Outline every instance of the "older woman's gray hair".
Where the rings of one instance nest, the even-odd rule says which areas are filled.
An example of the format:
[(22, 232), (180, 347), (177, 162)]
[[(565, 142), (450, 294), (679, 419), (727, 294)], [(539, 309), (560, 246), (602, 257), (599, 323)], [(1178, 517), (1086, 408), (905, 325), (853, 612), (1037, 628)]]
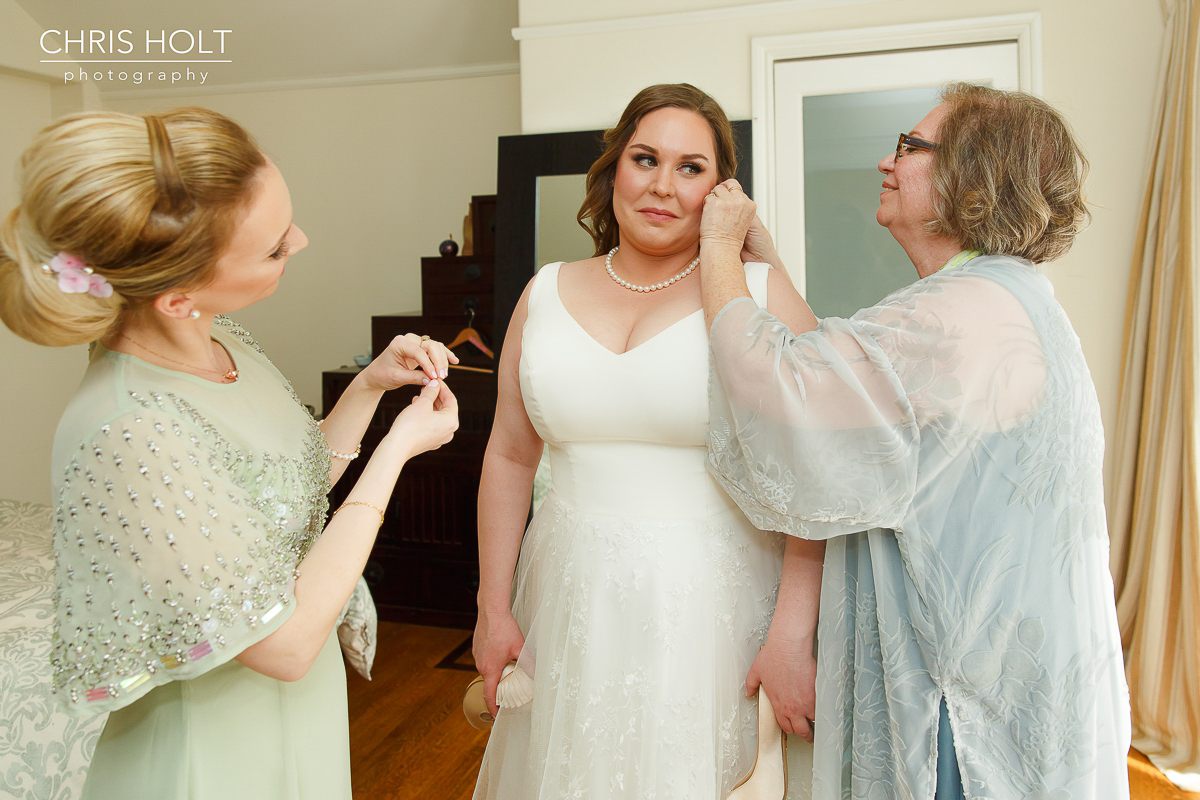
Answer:
[(938, 146), (932, 173), (937, 218), (929, 224), (929, 232), (948, 236), (969, 249), (1021, 257), (1040, 264), (1065, 254), (1090, 217), (1081, 191), (1088, 164), (1063, 117), (1042, 100), (1020, 92), (1009, 92), (963, 83), (953, 83), (942, 92), (942, 100), (951, 108), (939, 127)]

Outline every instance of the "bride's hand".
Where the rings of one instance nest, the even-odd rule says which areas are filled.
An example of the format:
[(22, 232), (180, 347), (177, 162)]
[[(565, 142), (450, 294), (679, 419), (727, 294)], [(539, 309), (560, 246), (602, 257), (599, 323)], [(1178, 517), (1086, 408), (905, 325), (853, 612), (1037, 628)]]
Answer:
[(701, 248), (708, 246), (723, 246), (736, 247), (736, 251), (740, 253), (746, 243), (748, 231), (756, 219), (755, 204), (744, 192), (736, 179), (729, 179), (716, 186), (705, 198), (700, 230)]
[(488, 710), (493, 716), (497, 716), (496, 692), (503, 668), (510, 662), (517, 660), (524, 645), (524, 638), (511, 612), (507, 610), (489, 612), (480, 608), (473, 640), (472, 651), (476, 668), (484, 678), (484, 699)]
[(385, 351), (373, 360), (358, 376), (365, 387), (385, 391), (409, 384), (423, 385), (432, 380), (440, 380), (446, 377), (449, 364), (457, 364), (460, 359), (443, 344), (435, 340), (410, 333), (394, 338)]

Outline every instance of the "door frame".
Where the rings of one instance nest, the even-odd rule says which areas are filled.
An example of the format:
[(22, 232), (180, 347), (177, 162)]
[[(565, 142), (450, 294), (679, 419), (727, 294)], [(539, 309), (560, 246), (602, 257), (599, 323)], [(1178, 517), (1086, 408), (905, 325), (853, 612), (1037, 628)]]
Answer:
[[(1018, 49), (1018, 78), (1021, 91), (1040, 96), (1042, 90), (1041, 13), (1030, 13), (797, 34), (788, 34), (753, 38), (751, 42), (752, 62), (752, 141), (754, 185), (757, 191), (754, 197), (761, 218), (769, 231), (776, 232), (775, 82), (775, 62), (795, 59), (828, 57), (1001, 42), (1016, 42)], [(882, 79), (879, 86), (863, 86), (864, 90), (891, 88)]]

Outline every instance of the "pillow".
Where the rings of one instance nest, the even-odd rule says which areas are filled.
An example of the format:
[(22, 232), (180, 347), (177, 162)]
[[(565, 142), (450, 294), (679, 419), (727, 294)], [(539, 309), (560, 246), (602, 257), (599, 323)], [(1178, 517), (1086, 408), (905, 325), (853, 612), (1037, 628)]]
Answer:
[(360, 576), (353, 592), (342, 611), (337, 623), (337, 635), (346, 659), (353, 668), (367, 680), (371, 679), (370, 674), (376, 652), (378, 619), (375, 605), (365, 580)]

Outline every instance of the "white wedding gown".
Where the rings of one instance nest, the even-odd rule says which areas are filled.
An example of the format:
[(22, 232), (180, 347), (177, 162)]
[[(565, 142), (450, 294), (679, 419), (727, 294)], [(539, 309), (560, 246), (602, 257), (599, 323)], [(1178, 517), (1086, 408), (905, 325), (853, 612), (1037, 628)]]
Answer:
[[(708, 348), (703, 313), (698, 310), (626, 353), (615, 354), (598, 343), (569, 315), (558, 295), (559, 263), (542, 268), (532, 287), (522, 341), (520, 380), (528, 417), (549, 447), (552, 487), (524, 537), (515, 582), (514, 613), (527, 641), (519, 663), (534, 679), (534, 699), (526, 705), (501, 711), (491, 734), (474, 797), (519, 800), (578, 798), (721, 800), (754, 763), (756, 707), (744, 692), (744, 680), (769, 626), (781, 569), (782, 535), (755, 530), (706, 470)], [(749, 265), (748, 276), (758, 302), (765, 303), (766, 265)]]

